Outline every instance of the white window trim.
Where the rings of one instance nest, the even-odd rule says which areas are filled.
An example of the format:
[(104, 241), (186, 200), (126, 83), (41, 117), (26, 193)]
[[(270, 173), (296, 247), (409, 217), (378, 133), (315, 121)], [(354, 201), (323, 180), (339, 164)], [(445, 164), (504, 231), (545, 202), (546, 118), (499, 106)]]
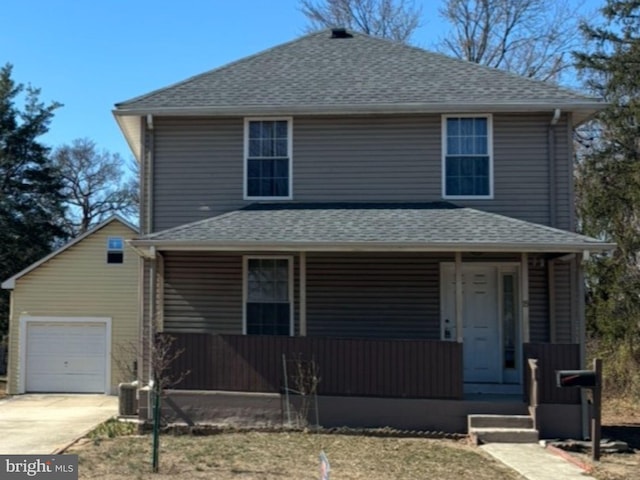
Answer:
[(243, 281), (242, 304), (242, 334), (247, 336), (247, 308), (246, 308), (248, 297), (248, 264), (249, 260), (259, 259), (278, 260), (288, 260), (288, 299), (290, 307), (290, 321), (289, 336), (294, 336), (294, 287), (293, 283), (294, 277), (294, 256), (278, 255), (245, 255), (243, 258)]
[[(493, 144), (493, 118), (492, 114), (448, 114), (441, 117), (441, 157), (441, 190), (443, 199), (452, 200), (485, 200), (494, 198), (494, 177)], [(487, 151), (489, 158), (489, 195), (446, 195), (446, 168), (447, 146), (447, 118), (487, 118), (487, 137), (488, 147)]]
[[(244, 117), (244, 155), (243, 178), (243, 200), (260, 200), (264, 201), (281, 200), (293, 200), (293, 168), (292, 145), (293, 123), (293, 117)], [(248, 183), (247, 179), (249, 151), (249, 121), (287, 121), (288, 128), (287, 133), (287, 154), (289, 161), (288, 169), (289, 173), (288, 186), (289, 195), (276, 197), (274, 196), (248, 196)]]
[(54, 317), (34, 316), (24, 315), (19, 318), (19, 365), (17, 370), (18, 380), (18, 393), (22, 394), (26, 393), (26, 373), (27, 351), (27, 328), (29, 323), (61, 323), (65, 324), (100, 323), (104, 324), (106, 332), (105, 377), (104, 394), (108, 395), (111, 394), (111, 366), (112, 354), (111, 349), (112, 343), (111, 339), (112, 333), (112, 317)]

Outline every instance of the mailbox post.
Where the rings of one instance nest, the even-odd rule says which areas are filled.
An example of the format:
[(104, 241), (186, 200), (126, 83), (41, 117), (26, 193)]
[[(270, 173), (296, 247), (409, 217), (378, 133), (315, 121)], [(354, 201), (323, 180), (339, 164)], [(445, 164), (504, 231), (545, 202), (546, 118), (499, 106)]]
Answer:
[(571, 387), (588, 388), (592, 390), (593, 394), (593, 408), (591, 422), (592, 454), (592, 458), (596, 461), (600, 459), (601, 419), (602, 370), (602, 359), (595, 359), (593, 363), (593, 370), (560, 370), (556, 371), (557, 388)]

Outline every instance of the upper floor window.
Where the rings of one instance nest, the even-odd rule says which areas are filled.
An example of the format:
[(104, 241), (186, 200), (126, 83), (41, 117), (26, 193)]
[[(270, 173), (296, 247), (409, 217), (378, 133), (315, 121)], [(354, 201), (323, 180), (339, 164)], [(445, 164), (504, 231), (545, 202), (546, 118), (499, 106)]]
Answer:
[(469, 115), (465, 116), (443, 116), (443, 198), (459, 199), (492, 198), (493, 194), (492, 126), (491, 115)]
[(292, 122), (290, 118), (245, 119), (245, 199), (291, 199), (291, 126)]
[(122, 237), (108, 237), (107, 242), (107, 264), (122, 264), (124, 256), (124, 241)]

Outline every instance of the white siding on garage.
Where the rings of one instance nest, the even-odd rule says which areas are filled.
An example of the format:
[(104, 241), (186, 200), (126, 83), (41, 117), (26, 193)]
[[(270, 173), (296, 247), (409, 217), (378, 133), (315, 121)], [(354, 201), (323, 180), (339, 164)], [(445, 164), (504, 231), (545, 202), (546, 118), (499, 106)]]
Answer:
[(26, 383), (25, 388), (26, 392), (104, 393), (108, 389), (107, 380), (108, 343), (107, 322), (82, 323), (80, 318), (71, 323), (58, 322), (26, 321), (26, 367)]

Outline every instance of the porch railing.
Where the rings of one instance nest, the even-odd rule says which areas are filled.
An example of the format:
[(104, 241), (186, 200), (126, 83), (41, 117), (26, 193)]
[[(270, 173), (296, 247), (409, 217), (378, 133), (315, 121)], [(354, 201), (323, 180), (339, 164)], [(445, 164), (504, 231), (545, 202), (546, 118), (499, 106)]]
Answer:
[[(576, 404), (580, 403), (579, 389), (561, 389), (556, 386), (556, 370), (567, 369), (580, 369), (580, 355), (579, 344), (539, 344), (527, 343), (523, 347), (525, 371), (525, 396), (529, 403), (530, 407), (537, 406), (541, 404)], [(537, 360), (533, 364), (530, 360)]]
[(424, 340), (385, 340), (341, 338), (220, 335), (201, 333), (169, 333), (175, 340), (172, 347), (184, 350), (167, 372), (176, 378), (183, 372), (191, 372), (174, 388), (198, 390), (219, 390), (249, 392), (282, 392), (284, 382), (282, 354), (291, 360), (297, 358), (314, 361), (318, 368), (320, 380), (317, 391), (320, 395), (460, 399), (463, 395), (462, 345), (455, 342)]

